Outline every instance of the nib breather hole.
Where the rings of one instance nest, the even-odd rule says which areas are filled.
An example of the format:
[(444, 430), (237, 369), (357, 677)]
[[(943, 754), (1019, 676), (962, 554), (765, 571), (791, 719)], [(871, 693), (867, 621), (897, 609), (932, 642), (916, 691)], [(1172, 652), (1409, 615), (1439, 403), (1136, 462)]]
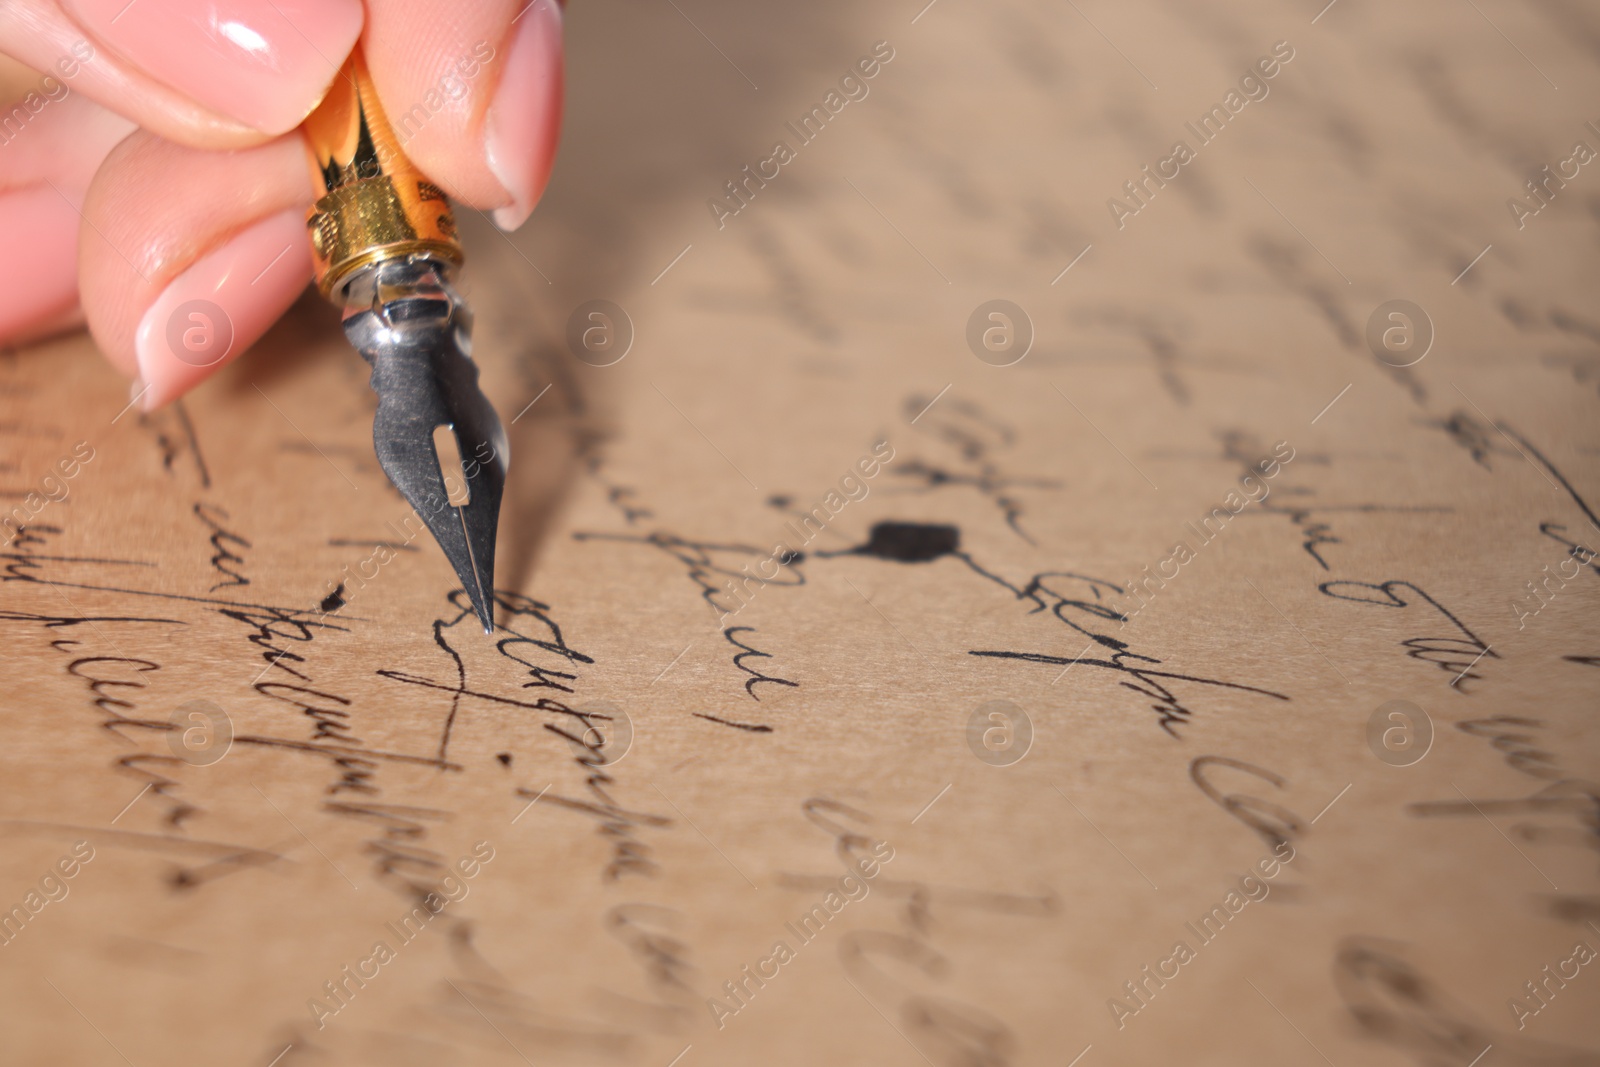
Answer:
[(470, 490), (457, 438), (451, 426), (447, 424), (439, 424), (433, 430), (433, 442), (443, 480), (447, 489), (450, 506), (465, 507), (470, 501)]

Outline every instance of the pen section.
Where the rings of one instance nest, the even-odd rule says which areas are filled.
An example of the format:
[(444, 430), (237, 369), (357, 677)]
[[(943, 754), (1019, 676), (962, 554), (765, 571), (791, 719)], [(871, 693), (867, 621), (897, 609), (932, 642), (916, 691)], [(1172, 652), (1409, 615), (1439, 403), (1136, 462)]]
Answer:
[(307, 218), (319, 289), (329, 298), (341, 303), (340, 286), (362, 267), (419, 253), (458, 265), (462, 258), (454, 218), (443, 191), (419, 173), (404, 153), (380, 103), (359, 47), (346, 63), (322, 104), (307, 118), (304, 127), (314, 180), (321, 194)]

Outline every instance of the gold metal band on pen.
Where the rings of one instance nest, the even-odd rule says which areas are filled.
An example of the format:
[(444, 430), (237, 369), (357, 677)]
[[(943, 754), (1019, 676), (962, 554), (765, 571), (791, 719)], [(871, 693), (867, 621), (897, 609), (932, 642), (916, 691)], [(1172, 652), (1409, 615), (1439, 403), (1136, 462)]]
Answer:
[(341, 284), (361, 267), (422, 252), (458, 265), (462, 260), (453, 214), (441, 189), (425, 179), (404, 154), (380, 104), (359, 46), (351, 55), (320, 105), (303, 124), (319, 197), (308, 216), (316, 280), (322, 295), (336, 299)]

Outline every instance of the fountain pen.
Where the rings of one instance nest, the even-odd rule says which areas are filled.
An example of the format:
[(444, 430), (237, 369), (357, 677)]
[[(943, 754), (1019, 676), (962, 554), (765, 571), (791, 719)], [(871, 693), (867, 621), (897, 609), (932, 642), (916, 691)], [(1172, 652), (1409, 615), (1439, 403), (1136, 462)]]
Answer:
[[(451, 209), (440, 187), (426, 179), (408, 159), (386, 117), (358, 45), (322, 102), (305, 120), (304, 129), (317, 197), (306, 219), (320, 292), (342, 310), (345, 336), (371, 367), (370, 385), (379, 400), (373, 424), (374, 449), (383, 471), (428, 527), (457, 574), (487, 634), (493, 630), (493, 581), (497, 523), (509, 457), (503, 425), (478, 383), (478, 369), (471, 357), (471, 313), (451, 283), (463, 258)], [(433, 435), (442, 426), (454, 433), (467, 500), (453, 505)]]

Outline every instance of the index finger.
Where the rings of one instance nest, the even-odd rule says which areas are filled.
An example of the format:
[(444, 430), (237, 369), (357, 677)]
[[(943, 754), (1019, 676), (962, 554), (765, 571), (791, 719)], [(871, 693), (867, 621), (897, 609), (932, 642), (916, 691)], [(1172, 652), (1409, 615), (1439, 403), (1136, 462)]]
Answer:
[(9, 0), (0, 6), (0, 49), (169, 140), (196, 147), (225, 148), (257, 144), (294, 128), (317, 105), (361, 32), (364, 16), (360, 0)]

